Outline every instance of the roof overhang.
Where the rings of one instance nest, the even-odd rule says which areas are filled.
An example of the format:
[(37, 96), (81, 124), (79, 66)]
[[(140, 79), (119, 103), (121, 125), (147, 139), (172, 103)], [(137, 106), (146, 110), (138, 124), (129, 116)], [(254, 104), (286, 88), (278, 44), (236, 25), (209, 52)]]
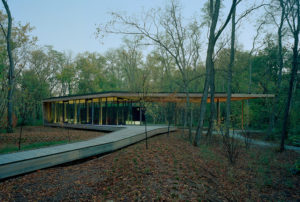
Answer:
[[(55, 97), (44, 99), (43, 102), (55, 102), (75, 100), (85, 100), (101, 98), (106, 98), (110, 97), (117, 98), (121, 101), (124, 100), (130, 100), (135, 101), (144, 100), (148, 102), (186, 102), (187, 97), (187, 93), (141, 93), (119, 92), (110, 92), (106, 93), (99, 93), (84, 95), (78, 95), (59, 97)], [(273, 98), (275, 94), (231, 94), (231, 101), (246, 100), (260, 98)], [(189, 93), (189, 98), (191, 103), (200, 103), (203, 96), (203, 93)], [(227, 97), (227, 93), (215, 93), (214, 102), (226, 102)], [(207, 102), (211, 102), (210, 94), (207, 99)]]

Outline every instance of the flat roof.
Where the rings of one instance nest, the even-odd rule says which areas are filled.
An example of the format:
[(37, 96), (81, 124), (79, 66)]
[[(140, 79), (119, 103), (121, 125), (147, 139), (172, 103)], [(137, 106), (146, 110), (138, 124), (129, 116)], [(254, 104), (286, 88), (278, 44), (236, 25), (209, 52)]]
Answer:
[[(186, 102), (186, 93), (181, 92), (177, 92), (169, 93), (171, 92), (144, 93), (146, 94), (140, 93), (129, 92), (115, 91), (108, 92), (103, 92), (87, 94), (75, 95), (55, 97), (48, 98), (43, 100), (43, 102), (52, 102), (63, 101), (76, 100), (93, 99), (111, 97), (117, 98), (121, 100), (127, 100), (138, 101), (144, 99), (149, 102)], [(235, 101), (238, 100), (245, 100), (259, 98), (272, 98), (276, 96), (273, 94), (251, 94), (239, 93), (235, 93), (231, 95), (231, 100)], [(189, 94), (190, 98), (190, 102), (194, 103), (201, 102), (202, 96), (203, 98), (203, 93), (194, 92)], [(219, 101), (220, 102), (226, 102), (227, 93), (215, 93), (215, 99), (214, 97), (215, 102)], [(210, 102), (210, 93), (208, 96), (207, 102)]]

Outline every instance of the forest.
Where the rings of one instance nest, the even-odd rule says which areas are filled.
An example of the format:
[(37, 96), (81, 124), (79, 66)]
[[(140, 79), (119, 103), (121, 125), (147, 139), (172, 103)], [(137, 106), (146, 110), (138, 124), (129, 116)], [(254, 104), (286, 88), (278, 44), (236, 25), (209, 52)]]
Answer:
[[(215, 201), (297, 201), (300, 197), (299, 187), (300, 162), (299, 158), (300, 144), (300, 77), (299, 62), (300, 0), (263, 0), (259, 1), (235, 0), (207, 0), (194, 16), (187, 18), (183, 11), (185, 1), (173, 0), (167, 1), (160, 7), (148, 9), (138, 15), (129, 15), (118, 11), (109, 13), (106, 23), (95, 25), (93, 36), (100, 47), (107, 37), (114, 35), (123, 37), (118, 47), (98, 52), (89, 51), (77, 53), (59, 50), (50, 45), (41, 45), (38, 38), (33, 33), (34, 28), (31, 24), (16, 21), (8, 0), (2, 0), (3, 7), (0, 13), (0, 201), (54, 200), (113, 201), (135, 200), (142, 201), (200, 201), (204, 200)], [(108, 123), (108, 97), (106, 97), (106, 124), (102, 124), (102, 97), (81, 98), (81, 96), (100, 94), (107, 92), (120, 92), (140, 95), (139, 108), (135, 106), (135, 112), (140, 118), (137, 127), (134, 121), (124, 122), (124, 107), (133, 106), (129, 98), (123, 104), (123, 122), (125, 126), (120, 127)], [(179, 102), (147, 102), (146, 95), (151, 93), (181, 93), (185, 97)], [(43, 103), (47, 98), (54, 114), (52, 125), (45, 125), (45, 107)], [(254, 24), (254, 33), (250, 41), (245, 41), (241, 34), (250, 23)], [(234, 94), (247, 95), (272, 95), (254, 99), (232, 100)], [(119, 99), (110, 98), (109, 110), (117, 106), (116, 117), (119, 126)], [(67, 122), (67, 104), (72, 110), (73, 122)], [(201, 94), (200, 102), (191, 102), (193, 93)], [(76, 116), (84, 110), (81, 116), (88, 121), (78, 124)], [(221, 103), (213, 98), (220, 93), (226, 95)], [(96, 102), (98, 118), (94, 125), (94, 108)], [(70, 101), (58, 100), (64, 96), (71, 96)], [(57, 117), (57, 103), (61, 108)], [(251, 48), (244, 46), (251, 43)]]
[[(233, 1), (230, 10), (226, 19), (217, 19), (222, 6), (219, 1), (207, 2), (202, 10), (202, 20), (193, 19), (188, 21), (182, 17), (180, 4), (173, 0), (166, 8), (153, 10), (144, 14), (142, 22), (135, 18), (114, 13), (110, 14), (113, 21), (97, 28), (96, 33), (99, 40), (109, 34), (118, 34), (123, 35), (123, 42), (119, 48), (109, 50), (102, 54), (94, 52), (85, 52), (74, 56), (69, 52), (56, 51), (51, 45), (43, 46), (37, 46), (37, 38), (31, 34), (33, 28), (29, 24), (23, 24), (12, 21), (11, 26), (10, 46), (13, 65), (13, 72), (7, 48), (8, 37), (6, 29), (10, 22), (7, 13), (2, 10), (0, 14), (2, 28), (0, 77), (1, 87), (0, 120), (3, 131), (21, 124), (23, 118), (27, 125), (42, 124), (42, 112), (41, 101), (48, 97), (111, 91), (146, 92), (183, 92), (187, 94), (195, 92), (203, 92), (205, 96), (213, 96), (215, 92), (232, 93), (265, 93), (275, 94), (275, 98), (271, 99), (247, 101), (245, 108), (245, 115), (248, 129), (262, 129), (266, 131), (266, 139), (280, 139), (284, 132), (286, 141), (295, 145), (299, 145), (299, 104), (299, 75), (297, 70), (299, 62), (299, 47), (298, 43), (299, 31), (299, 1), (272, 1), (261, 4), (254, 4), (245, 9), (239, 8), (240, 1)], [(184, 112), (181, 116), (182, 125), (187, 126), (200, 129), (204, 126), (211, 128), (212, 123), (215, 118), (215, 103), (190, 104), (187, 99), (186, 105), (182, 107)], [(263, 8), (263, 12), (256, 24), (256, 34), (253, 40), (252, 50), (244, 50), (236, 33), (239, 27), (249, 19), (253, 17), (253, 13)], [(228, 105), (228, 101), (221, 108), (224, 125), (230, 129), (230, 119), (237, 125), (240, 121), (240, 103), (233, 103)], [(149, 106), (148, 113), (151, 121), (164, 123), (160, 109), (166, 106)], [(193, 121), (189, 121), (191, 116), (192, 110), (194, 115)], [(148, 46), (153, 48), (149, 51), (143, 51)], [(205, 41), (208, 36), (209, 42)]]

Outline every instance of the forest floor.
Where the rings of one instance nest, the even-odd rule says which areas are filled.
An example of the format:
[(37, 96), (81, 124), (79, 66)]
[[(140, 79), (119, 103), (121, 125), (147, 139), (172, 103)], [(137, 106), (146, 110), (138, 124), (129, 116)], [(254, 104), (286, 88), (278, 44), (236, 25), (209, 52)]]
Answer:
[(215, 137), (209, 147), (203, 144), (198, 148), (194, 147), (183, 138), (180, 132), (174, 132), (169, 136), (165, 134), (148, 139), (149, 148), (145, 149), (145, 141), (135, 144), (104, 156), (94, 157), (84, 160), (37, 171), (0, 182), (0, 201), (55, 200), (85, 200), (92, 201), (115, 200), (140, 200), (144, 201), (157, 200), (165, 200), (169, 201), (180, 200), (211, 200), (215, 201), (228, 200), (252, 200), (295, 201), (300, 199), (300, 176), (293, 174), (292, 169), (295, 164), (300, 158), (298, 153), (291, 151), (277, 153), (273, 150), (254, 146), (248, 150), (240, 148), (239, 161), (233, 166), (229, 165), (221, 145), (220, 139)]
[(19, 143), (20, 139), (21, 150), (33, 149), (52, 145), (56, 145), (85, 140), (101, 136), (108, 133), (96, 131), (79, 130), (59, 128), (39, 126), (25, 126), (23, 128), (21, 138), (20, 137), (20, 127), (15, 129), (14, 133), (0, 133), (0, 153), (6, 153), (18, 151)]

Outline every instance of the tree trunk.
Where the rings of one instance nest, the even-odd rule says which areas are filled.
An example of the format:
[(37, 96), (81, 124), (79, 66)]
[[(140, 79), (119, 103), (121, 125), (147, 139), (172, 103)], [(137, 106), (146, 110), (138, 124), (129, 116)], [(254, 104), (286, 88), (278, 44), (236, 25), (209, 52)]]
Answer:
[(232, 84), (232, 70), (234, 66), (235, 50), (235, 20), (236, 8), (234, 8), (234, 10), (232, 14), (232, 21), (231, 40), (231, 44), (230, 57), (230, 61), (228, 66), (227, 75), (227, 90), (226, 109), (226, 113), (225, 130), (225, 135), (229, 135), (230, 121), (231, 102)]
[(218, 20), (220, 4), (220, 0), (215, 1), (215, 9), (214, 7), (213, 9), (214, 5), (212, 0), (210, 2), (210, 8), (211, 18), (212, 22), (211, 23), (209, 36), (209, 40), (206, 59), (206, 75), (205, 79), (203, 95), (201, 101), (200, 108), (199, 123), (198, 121), (197, 131), (195, 136), (194, 143), (195, 146), (199, 146), (200, 142), (200, 140), (203, 130), (204, 118), (206, 110), (207, 99), (208, 95), (208, 90), (210, 83), (210, 79), (211, 71), (213, 64), (213, 56), (215, 44), (215, 33), (216, 25)]
[(207, 135), (208, 138), (210, 138), (212, 134), (214, 127), (215, 116), (216, 112), (214, 99), (215, 95), (215, 74), (214, 65), (213, 63), (211, 71), (210, 88), (210, 112), (209, 125)]
[(146, 149), (148, 149), (148, 137), (147, 124), (146, 112), (146, 108), (144, 105), (145, 109), (145, 135), (146, 145)]
[(289, 83), (288, 95), (285, 108), (283, 120), (283, 128), (281, 137), (280, 152), (284, 151), (284, 143), (286, 138), (287, 140), (288, 136), (288, 127), (289, 115), (292, 97), (294, 83), (297, 75), (298, 67), (298, 59), (299, 55), (298, 48), (299, 36), (300, 26), (299, 22), (300, 20), (299, 1), (296, 1), (297, 10), (296, 11), (296, 15), (294, 20), (296, 25), (294, 27), (290, 26), (294, 38), (293, 53), (293, 59), (291, 75)]
[(200, 107), (200, 113), (198, 125), (196, 135), (194, 141), (194, 145), (197, 146), (200, 144), (200, 139), (203, 129), (204, 117), (206, 109), (206, 106), (208, 94), (208, 88), (210, 84), (210, 80), (213, 79), (210, 75), (213, 68), (214, 61), (213, 60), (214, 48), (217, 40), (227, 25), (230, 20), (234, 7), (235, 9), (236, 3), (237, 5), (236, 0), (232, 0), (232, 3), (230, 11), (225, 22), (222, 27), (221, 27), (217, 33), (215, 33), (216, 26), (218, 19), (220, 7), (220, 0), (215, 0), (217, 1), (210, 0), (209, 6), (211, 22), (209, 34), (209, 40), (206, 59), (206, 76), (205, 80), (203, 96), (202, 97)]
[[(294, 37), (293, 57), (293, 62), (290, 80), (289, 83), (288, 97), (287, 98), (286, 105), (284, 113), (283, 122), (283, 128), (281, 138), (280, 152), (284, 151), (284, 142), (288, 137), (288, 123), (290, 108), (292, 97), (292, 93), (295, 80), (297, 74), (298, 66), (298, 44), (299, 30), (297, 34), (294, 34), (295, 39)], [(298, 21), (299, 23), (299, 18)]]
[(282, 76), (283, 62), (282, 43), (282, 30), (284, 22), (285, 16), (285, 6), (283, 2), (283, 0), (280, 0), (281, 13), (281, 17), (280, 24), (278, 28), (277, 34), (278, 38), (278, 46), (277, 59), (277, 63), (279, 68), (278, 77), (276, 82), (275, 97), (272, 104), (272, 109), (270, 117), (270, 122), (267, 134), (267, 139), (270, 139), (272, 133), (275, 125), (275, 123), (278, 119), (278, 114), (275, 114), (275, 112), (278, 108), (279, 101), (279, 97), (281, 85)]
[(22, 135), (23, 127), (24, 123), (23, 125), (23, 119), (22, 122), (20, 129), (19, 138), (18, 145), (18, 149), (20, 152), (21, 148), (21, 143)]
[(14, 62), (12, 54), (11, 43), (11, 35), (12, 23), (12, 19), (11, 15), (10, 10), (6, 1), (7, 0), (2, 0), (2, 2), (5, 8), (7, 14), (8, 20), (8, 26), (6, 36), (6, 40), (7, 50), (9, 61), (8, 83), (7, 108), (7, 120), (8, 118), (7, 132), (9, 133), (13, 132), (13, 122), (12, 118), (13, 114), (13, 106), (12, 99), (13, 95), (14, 79)]
[(192, 124), (191, 119), (190, 119), (189, 123), (187, 120), (189, 119), (187, 117), (189, 113), (191, 117), (191, 106), (189, 94), (188, 88), (189, 87), (185, 86), (186, 99), (186, 103), (185, 118), (185, 126), (186, 126), (188, 122), (189, 124), (188, 123), (189, 127), (189, 140), (192, 144)]

